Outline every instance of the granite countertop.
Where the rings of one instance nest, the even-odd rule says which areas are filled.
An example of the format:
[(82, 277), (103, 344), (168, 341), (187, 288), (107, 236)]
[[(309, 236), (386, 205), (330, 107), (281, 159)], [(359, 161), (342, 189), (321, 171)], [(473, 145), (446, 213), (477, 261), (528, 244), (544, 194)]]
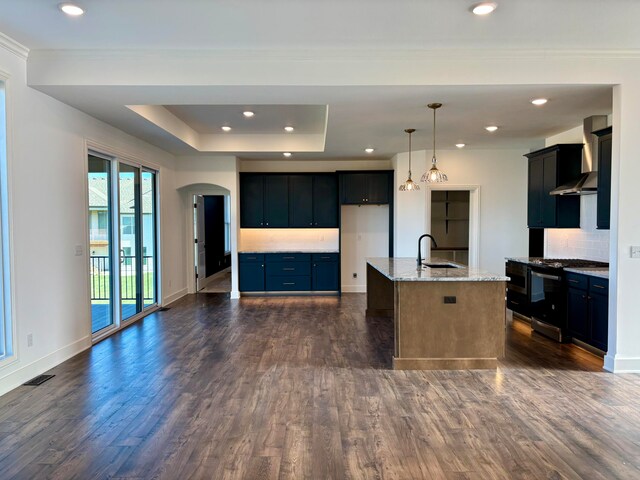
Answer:
[(609, 279), (609, 268), (565, 268), (564, 271), (566, 272), (570, 272), (582, 274), (602, 278)]
[(460, 268), (429, 268), (424, 266), (420, 269), (417, 268), (415, 258), (390, 258), (383, 257), (379, 258), (368, 258), (366, 262), (386, 277), (393, 281), (508, 281), (509, 277), (503, 275), (490, 273), (468, 267), (445, 259), (434, 257), (426, 259), (422, 262), (437, 264), (449, 264), (458, 266)]
[(261, 254), (276, 253), (280, 254), (285, 253), (292, 253), (290, 254), (299, 253), (340, 253), (339, 251), (334, 249), (328, 250), (307, 249), (305, 250), (294, 250), (290, 249), (282, 250), (276, 250), (271, 249), (267, 250), (242, 250), (237, 253), (244, 254)]

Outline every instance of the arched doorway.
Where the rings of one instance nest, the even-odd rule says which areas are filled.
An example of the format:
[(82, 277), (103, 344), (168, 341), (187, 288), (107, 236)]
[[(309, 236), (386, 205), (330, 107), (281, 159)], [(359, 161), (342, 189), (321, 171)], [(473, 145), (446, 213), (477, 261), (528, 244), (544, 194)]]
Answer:
[(237, 291), (237, 267), (235, 266), (236, 250), (235, 220), (236, 214), (235, 198), (230, 189), (216, 184), (201, 183), (188, 185), (178, 188), (182, 201), (185, 221), (184, 236), (184, 243), (186, 247), (186, 261), (187, 293), (207, 292), (228, 293), (235, 298), (234, 291)]

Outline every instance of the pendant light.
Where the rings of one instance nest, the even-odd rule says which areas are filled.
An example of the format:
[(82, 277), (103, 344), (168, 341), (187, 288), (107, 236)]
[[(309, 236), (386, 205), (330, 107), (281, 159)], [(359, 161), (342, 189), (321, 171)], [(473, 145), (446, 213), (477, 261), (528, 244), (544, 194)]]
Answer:
[(448, 181), (447, 175), (445, 174), (437, 168), (436, 151), (436, 110), (443, 105), (440, 103), (432, 103), (427, 105), (427, 106), (433, 110), (433, 148), (432, 165), (431, 169), (424, 174), (421, 179), (422, 182), (437, 183), (442, 183)]
[(411, 136), (416, 130), (411, 128), (403, 130), (409, 135), (409, 163), (408, 178), (399, 188), (400, 191), (415, 191), (419, 190), (419, 185), (412, 180), (411, 175), (412, 175), (411, 168)]

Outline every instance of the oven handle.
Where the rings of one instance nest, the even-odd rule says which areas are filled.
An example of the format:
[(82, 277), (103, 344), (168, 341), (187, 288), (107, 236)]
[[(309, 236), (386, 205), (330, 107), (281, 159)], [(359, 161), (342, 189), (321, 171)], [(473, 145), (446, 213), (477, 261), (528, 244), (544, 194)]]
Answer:
[(550, 275), (537, 272), (532, 270), (531, 273), (532, 276), (536, 276), (541, 278), (553, 280), (557, 281), (561, 281), (561, 277), (557, 276)]

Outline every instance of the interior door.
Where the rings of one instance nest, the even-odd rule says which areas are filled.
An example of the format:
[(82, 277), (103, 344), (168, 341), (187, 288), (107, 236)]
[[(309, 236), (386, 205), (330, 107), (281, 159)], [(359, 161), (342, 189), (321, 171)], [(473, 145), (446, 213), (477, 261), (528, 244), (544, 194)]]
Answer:
[(196, 277), (197, 291), (201, 290), (204, 286), (203, 283), (206, 278), (206, 240), (205, 217), (205, 205), (204, 196), (198, 195), (195, 202), (196, 207), (196, 259), (197, 257), (196, 270), (197, 275)]

